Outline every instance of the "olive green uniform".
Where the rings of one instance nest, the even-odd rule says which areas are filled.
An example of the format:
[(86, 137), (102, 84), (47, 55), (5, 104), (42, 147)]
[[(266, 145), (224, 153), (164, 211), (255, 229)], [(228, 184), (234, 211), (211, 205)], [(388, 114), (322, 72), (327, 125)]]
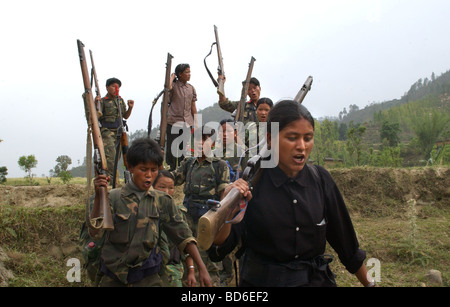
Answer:
[[(199, 162), (197, 158), (190, 157), (183, 160), (179, 168), (171, 173), (175, 179), (175, 185), (185, 184), (183, 191), (185, 195), (184, 205), (188, 208), (188, 222), (195, 237), (197, 235), (198, 219), (200, 216), (208, 211), (208, 207), (206, 203), (208, 199), (212, 199), (219, 200), (219, 195), (229, 183), (230, 179), (230, 173), (227, 163), (219, 158), (211, 157)], [(214, 286), (220, 286), (220, 279), (219, 272), (221, 268), (218, 264), (210, 261), (206, 251), (200, 251), (200, 254), (209, 272)]]
[[(99, 286), (162, 286), (161, 280), (158, 274), (162, 260), (162, 256), (160, 252), (160, 237), (162, 230), (182, 253), (188, 243), (196, 242), (189, 227), (182, 217), (177, 207), (170, 196), (163, 192), (152, 189), (145, 191), (139, 191), (132, 181), (121, 188), (112, 190), (109, 194), (110, 202), (114, 219), (114, 230), (103, 233), (106, 237), (101, 253), (102, 270), (105, 274)], [(152, 266), (153, 261), (156, 265)]]
[[(100, 109), (102, 114), (99, 119), (101, 126), (101, 134), (105, 153), (107, 162), (108, 175), (112, 176), (114, 167), (114, 162), (116, 153), (115, 144), (118, 137), (117, 132), (120, 125), (120, 120), (124, 120), (119, 118), (119, 112), (118, 105), (115, 99), (110, 98), (109, 96), (106, 96), (100, 100)], [(124, 100), (121, 98), (119, 98), (120, 107), (121, 107), (122, 116), (124, 115), (127, 109)], [(120, 152), (119, 155), (120, 158)]]

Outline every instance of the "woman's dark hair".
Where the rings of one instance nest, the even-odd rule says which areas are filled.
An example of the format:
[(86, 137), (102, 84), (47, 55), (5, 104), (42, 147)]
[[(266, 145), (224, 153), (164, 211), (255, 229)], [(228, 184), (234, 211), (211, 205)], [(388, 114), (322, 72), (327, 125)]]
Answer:
[(137, 166), (140, 162), (144, 163), (151, 162), (155, 163), (159, 166), (161, 166), (164, 159), (159, 144), (155, 141), (149, 138), (141, 138), (134, 140), (132, 144), (129, 148), (127, 152), (127, 162), (129, 166)]
[(260, 98), (257, 102), (257, 106), (256, 106), (258, 109), (259, 105), (263, 104), (267, 104), (272, 110), (273, 106), (273, 103), (271, 99), (269, 98)]
[(300, 119), (306, 119), (310, 123), (314, 131), (314, 120), (307, 108), (300, 104), (292, 100), (284, 100), (279, 102), (273, 107), (269, 113), (268, 117), (267, 126), (268, 132), (272, 132), (271, 127), (272, 123), (279, 122), (279, 132), (290, 123)]
[(190, 65), (188, 64), (178, 64), (175, 69), (175, 73), (177, 77), (178, 80), (179, 78), (179, 76), (188, 68), (190, 68)]
[(160, 170), (159, 169), (158, 174), (154, 181), (152, 185), (155, 186), (158, 181), (161, 177), (166, 177), (172, 179), (174, 182), (175, 180), (172, 174), (167, 170)]

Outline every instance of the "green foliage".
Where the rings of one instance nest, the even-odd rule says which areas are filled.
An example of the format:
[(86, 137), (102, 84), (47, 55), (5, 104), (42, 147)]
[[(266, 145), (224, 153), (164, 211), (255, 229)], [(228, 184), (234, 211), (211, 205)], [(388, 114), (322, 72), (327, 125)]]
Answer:
[[(70, 172), (68, 171), (61, 171), (58, 176), (62, 180), (63, 184), (66, 184), (70, 182), (73, 177), (72, 176)], [(49, 183), (50, 185), (50, 182)]]
[(414, 130), (418, 138), (418, 143), (425, 159), (427, 159), (433, 147), (439, 136), (443, 131), (448, 122), (449, 118), (447, 114), (433, 110), (427, 113), (423, 114), (416, 117), (416, 121), (414, 125)]
[(388, 142), (389, 146), (393, 147), (397, 146), (400, 140), (398, 134), (400, 131), (399, 123), (390, 123), (389, 121), (385, 120), (382, 125), (381, 127), (380, 136), (382, 142), (385, 138)]
[(36, 167), (38, 162), (33, 154), (28, 156), (21, 156), (18, 161), (18, 164), (21, 169), (28, 173), (28, 178), (31, 184), (32, 182), (32, 174), (31, 170)]
[(57, 157), (56, 162), (58, 162), (54, 169), (53, 174), (57, 177), (59, 176), (61, 172), (66, 172), (68, 168), (69, 165), (72, 164), (72, 161), (70, 157), (66, 155), (62, 155)]
[(0, 167), (0, 183), (5, 183), (7, 181), (6, 176), (8, 174), (7, 169), (7, 167), (3, 166), (4, 167)]
[(366, 130), (366, 126), (356, 126), (348, 129), (347, 135), (347, 151), (352, 162), (351, 162), (353, 166), (357, 166), (361, 165), (362, 161), (363, 149), (362, 138)]

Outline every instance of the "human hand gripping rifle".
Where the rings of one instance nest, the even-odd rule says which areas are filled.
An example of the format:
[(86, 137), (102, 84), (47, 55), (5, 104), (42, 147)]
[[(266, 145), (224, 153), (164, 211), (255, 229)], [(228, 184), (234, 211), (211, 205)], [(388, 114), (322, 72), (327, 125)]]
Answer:
[(224, 80), (223, 78), (219, 78), (218, 82), (215, 80), (207, 66), (206, 62), (206, 58), (212, 53), (213, 46), (216, 45), (217, 49), (218, 61), (218, 74), (224, 77), (225, 77), (224, 67), (223, 63), (223, 59), (220, 44), (218, 34), (218, 30), (216, 26), (214, 25), (215, 38), (216, 40), (211, 46), (210, 52), (208, 54), (204, 59), (204, 64), (208, 74), (216, 88), (219, 95), (225, 96), (224, 87)]
[[(218, 233), (225, 223), (240, 223), (246, 210), (241, 207), (241, 212), (240, 216), (236, 216), (232, 221), (226, 221), (230, 216), (241, 204), (243, 197), (237, 188), (232, 188), (226, 196), (218, 203), (211, 200), (207, 203), (212, 207), (208, 212), (201, 216), (198, 222), (197, 237), (197, 243), (200, 249), (205, 250), (209, 249)], [(243, 173), (242, 179), (246, 180), (251, 192), (257, 184), (262, 174), (263, 170), (260, 163), (265, 159), (267, 159), (269, 155), (266, 142), (263, 146), (261, 152), (249, 159)], [(310, 75), (294, 99), (300, 105), (311, 88), (313, 79)]]
[[(88, 125), (91, 126), (92, 132), (92, 141), (94, 145), (94, 168), (96, 176), (101, 174), (106, 175), (107, 173), (107, 169), (106, 158), (96, 112), (96, 109), (91, 89), (83, 42), (77, 40), (78, 51), (79, 55), (82, 74), (85, 91), (83, 95), (84, 99), (85, 112), (87, 117)], [(95, 202), (91, 211), (89, 207), (89, 203), (86, 204), (86, 223), (89, 228), (97, 231), (101, 229), (106, 230), (113, 230), (114, 226), (111, 211), (108, 195), (106, 187), (100, 187), (98, 192), (100, 201), (97, 203)]]

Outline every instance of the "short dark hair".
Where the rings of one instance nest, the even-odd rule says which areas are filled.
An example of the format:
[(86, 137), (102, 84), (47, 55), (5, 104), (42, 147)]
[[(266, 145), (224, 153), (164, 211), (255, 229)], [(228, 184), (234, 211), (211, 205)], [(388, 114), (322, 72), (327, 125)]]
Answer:
[(159, 145), (157, 142), (149, 138), (141, 138), (134, 140), (132, 144), (129, 148), (127, 152), (127, 161), (128, 165), (133, 167), (138, 165), (140, 163), (146, 163), (151, 162), (155, 163), (159, 166), (161, 166), (163, 162), (164, 158)]
[(121, 81), (118, 79), (114, 77), (113, 78), (107, 79), (106, 83), (106, 87), (110, 86), (112, 84), (117, 83), (120, 88), (121, 86)]
[(272, 132), (271, 124), (276, 122), (279, 123), (279, 132), (290, 123), (299, 119), (306, 119), (312, 126), (314, 131), (314, 120), (312, 116), (306, 107), (292, 100), (284, 100), (279, 102), (273, 107), (269, 113), (267, 122), (267, 126), (268, 132)]
[(183, 64), (178, 64), (175, 69), (175, 73), (177, 77), (178, 79), (180, 74), (181, 75), (187, 68), (190, 68), (190, 65), (185, 63)]
[(226, 123), (234, 123), (234, 120), (232, 119), (223, 119), (220, 121), (220, 125), (222, 125)]
[(252, 77), (249, 82), (249, 83), (253, 84), (257, 86), (260, 86), (260, 83), (258, 79), (254, 77)]

